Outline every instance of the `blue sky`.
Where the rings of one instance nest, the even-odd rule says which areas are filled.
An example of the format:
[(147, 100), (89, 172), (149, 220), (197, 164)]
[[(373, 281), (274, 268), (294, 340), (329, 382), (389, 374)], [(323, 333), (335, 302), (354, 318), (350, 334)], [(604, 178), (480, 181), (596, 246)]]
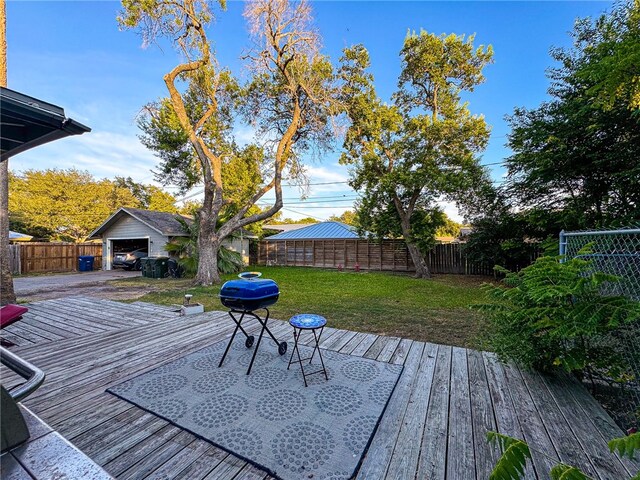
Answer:
[[(90, 172), (97, 177), (130, 176), (139, 182), (152, 183), (151, 171), (157, 160), (139, 143), (135, 118), (143, 105), (167, 94), (162, 77), (178, 60), (177, 52), (166, 46), (141, 49), (141, 40), (134, 32), (117, 30), (116, 16), (120, 6), (118, 2), (54, 1), (7, 1), (8, 87), (63, 107), (67, 115), (91, 127), (92, 133), (59, 141), (13, 157), (9, 165), (12, 170), (76, 167)], [(569, 33), (576, 17), (595, 16), (609, 8), (611, 2), (445, 2), (321, 1), (312, 3), (317, 26), (323, 39), (324, 51), (336, 64), (345, 46), (362, 42), (369, 50), (378, 93), (387, 100), (395, 90), (400, 67), (399, 54), (406, 31), (423, 29), (437, 33), (476, 34), (475, 44), (493, 45), (495, 63), (485, 69), (486, 81), (467, 97), (472, 113), (483, 113), (492, 129), (491, 142), (481, 158), (484, 164), (501, 162), (510, 153), (504, 146), (508, 127), (504, 119), (516, 106), (535, 107), (547, 98), (548, 81), (544, 71), (552, 65), (548, 52), (552, 46), (570, 46)], [(356, 193), (343, 183), (325, 184), (348, 180), (348, 169), (337, 164), (339, 150), (318, 161), (309, 162), (308, 171), (311, 183), (309, 200), (302, 202), (298, 188), (285, 188), (285, 217), (297, 218), (308, 215), (323, 219), (349, 208)], [(228, 66), (241, 78), (247, 78), (248, 72), (239, 57), (250, 43), (242, 13), (245, 3), (232, 0), (209, 29), (221, 65)], [(495, 180), (499, 182), (505, 170), (494, 164), (490, 169)], [(237, 133), (240, 139), (248, 140), (251, 130), (241, 127)], [(455, 217), (455, 207), (446, 204), (446, 211)]]

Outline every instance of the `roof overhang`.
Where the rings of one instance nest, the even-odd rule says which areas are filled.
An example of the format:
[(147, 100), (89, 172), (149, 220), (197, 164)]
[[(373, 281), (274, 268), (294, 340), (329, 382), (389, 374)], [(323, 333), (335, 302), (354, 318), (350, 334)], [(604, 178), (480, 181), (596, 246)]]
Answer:
[[(127, 215), (155, 231), (161, 235), (168, 237), (173, 237), (188, 236), (188, 233), (169, 232), (171, 233), (165, 232), (136, 215), (134, 212), (130, 211), (125, 207), (120, 207), (120, 208), (91, 233), (87, 238), (89, 240), (102, 238), (104, 232), (116, 223), (123, 217)], [(181, 216), (185, 219), (189, 217)]]
[(157, 232), (162, 235), (166, 235), (163, 232), (154, 226), (149, 224), (128, 211), (127, 211), (125, 207), (120, 207), (116, 212), (109, 217), (106, 221), (92, 232), (87, 238), (88, 240), (95, 239), (100, 239), (106, 230), (112, 226), (123, 217), (128, 215), (141, 223)]
[(6, 88), (0, 86), (0, 161), (4, 161), (13, 156), (40, 145), (72, 135), (79, 135), (91, 131), (90, 128), (72, 119), (66, 117), (62, 108)]

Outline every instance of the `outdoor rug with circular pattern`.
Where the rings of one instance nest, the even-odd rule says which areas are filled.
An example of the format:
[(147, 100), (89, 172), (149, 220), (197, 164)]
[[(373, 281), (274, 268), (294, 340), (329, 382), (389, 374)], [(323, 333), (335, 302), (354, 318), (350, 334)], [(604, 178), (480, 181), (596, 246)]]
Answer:
[[(309, 386), (305, 388), (298, 363), (287, 367), (292, 345), (286, 355), (279, 356), (272, 341), (264, 338), (250, 375), (245, 375), (253, 350), (245, 347), (240, 334), (234, 342), (222, 367), (217, 366), (228, 341), (219, 342), (108, 389), (113, 394), (163, 418), (285, 480), (294, 479), (334, 480), (351, 478), (357, 470), (402, 371), (402, 366), (322, 350), (329, 381), (320, 373), (308, 378)], [(302, 358), (310, 356), (311, 348), (301, 347)], [(310, 371), (320, 367), (317, 353)]]

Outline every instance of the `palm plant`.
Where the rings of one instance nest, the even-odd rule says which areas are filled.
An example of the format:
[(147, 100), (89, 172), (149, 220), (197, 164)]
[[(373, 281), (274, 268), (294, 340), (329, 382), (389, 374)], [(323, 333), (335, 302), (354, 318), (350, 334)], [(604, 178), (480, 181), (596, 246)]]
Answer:
[[(176, 257), (179, 263), (184, 269), (186, 276), (194, 276), (198, 268), (198, 251), (197, 244), (199, 228), (198, 218), (196, 215), (194, 221), (188, 222), (182, 217), (176, 217), (186, 235), (181, 237), (175, 237), (165, 245), (166, 251)], [(218, 252), (218, 268), (219, 272), (224, 274), (233, 273), (241, 270), (244, 265), (241, 255), (221, 245)]]

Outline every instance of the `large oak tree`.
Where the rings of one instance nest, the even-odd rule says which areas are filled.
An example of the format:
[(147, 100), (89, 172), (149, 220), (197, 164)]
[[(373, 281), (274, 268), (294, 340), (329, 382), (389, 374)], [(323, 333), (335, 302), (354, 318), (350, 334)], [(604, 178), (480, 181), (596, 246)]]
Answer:
[(369, 54), (362, 45), (346, 49), (340, 74), (344, 83), (343, 98), (351, 124), (346, 136), (341, 161), (354, 167), (351, 186), (362, 193), (362, 200), (357, 204), (359, 228), (379, 236), (403, 236), (419, 277), (430, 277), (425, 257), (426, 252), (433, 243), (437, 228), (445, 224), (445, 217), (437, 202), (444, 198), (455, 201), (462, 200), (464, 192), (486, 177), (478, 162), (478, 153), (483, 150), (488, 140), (489, 130), (482, 116), (473, 115), (460, 97), (463, 91), (470, 92), (484, 80), (483, 69), (492, 59), (491, 47), (473, 47), (474, 36), (436, 35), (423, 31), (407, 35), (401, 52), (402, 68), (398, 82), (398, 90), (393, 96), (391, 104), (384, 103), (377, 95), (369, 69)]
[[(199, 262), (196, 282), (206, 286), (220, 281), (217, 265), (217, 252), (223, 240), (241, 227), (269, 218), (282, 208), (282, 180), (288, 175), (295, 176), (299, 171), (303, 154), (314, 146), (327, 146), (332, 136), (330, 121), (333, 107), (333, 72), (329, 60), (320, 53), (319, 37), (312, 26), (310, 6), (304, 1), (293, 4), (285, 0), (258, 0), (247, 3), (245, 13), (255, 45), (246, 58), (252, 63), (253, 77), (245, 88), (240, 87), (230, 73), (217, 64), (207, 33), (212, 14), (209, 2), (202, 0), (152, 0), (144, 2), (123, 0), (124, 9), (118, 20), (123, 27), (139, 29), (147, 42), (163, 35), (171, 39), (182, 55), (182, 61), (163, 77), (170, 96), (149, 106), (141, 125), (145, 134), (143, 140), (161, 159), (160, 170), (165, 179), (186, 188), (199, 184), (204, 186), (203, 205), (199, 212)], [(239, 148), (233, 137), (234, 123), (238, 121), (238, 112), (248, 117), (265, 140), (265, 145)], [(255, 204), (272, 190), (276, 196), (273, 204), (265, 210), (256, 209)]]

